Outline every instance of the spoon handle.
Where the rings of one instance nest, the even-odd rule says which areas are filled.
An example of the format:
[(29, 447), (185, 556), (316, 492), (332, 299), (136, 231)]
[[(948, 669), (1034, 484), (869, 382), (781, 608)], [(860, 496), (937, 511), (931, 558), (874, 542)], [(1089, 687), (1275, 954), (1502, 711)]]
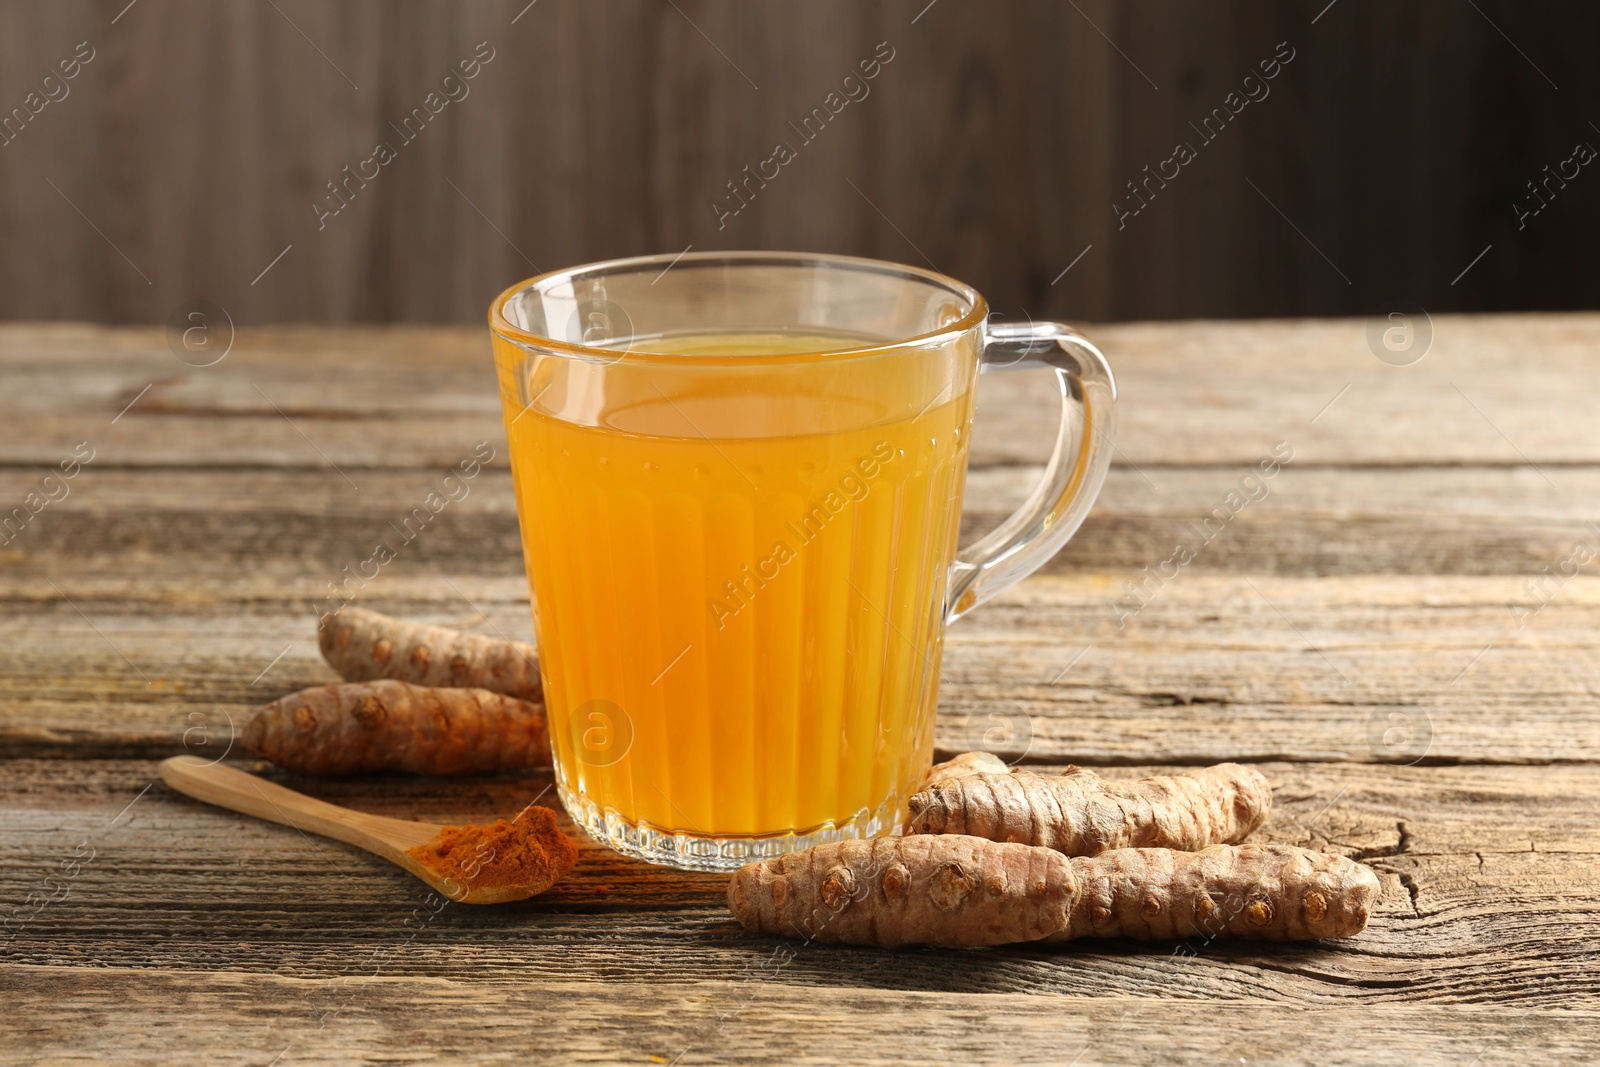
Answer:
[(174, 789), (208, 803), (345, 842), (385, 856), (425, 842), (437, 834), (439, 827), (429, 824), (403, 821), (359, 812), (321, 801), (248, 773), (194, 756), (177, 756), (164, 760), (159, 767), (163, 780)]

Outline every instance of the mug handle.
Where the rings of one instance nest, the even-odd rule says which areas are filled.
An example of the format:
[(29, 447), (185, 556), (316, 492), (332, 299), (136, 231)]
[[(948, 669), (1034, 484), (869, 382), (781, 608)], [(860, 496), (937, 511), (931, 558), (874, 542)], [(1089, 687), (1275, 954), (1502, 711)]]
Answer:
[(1082, 523), (1102, 486), (1113, 452), (1116, 390), (1113, 375), (1102, 352), (1070, 326), (1053, 322), (984, 324), (980, 372), (1044, 365), (1053, 368), (1062, 398), (1062, 415), (1056, 445), (1043, 476), (1022, 506), (996, 529), (958, 555), (951, 568), (945, 606), (946, 623), (954, 621), (1041, 567), (1062, 547)]

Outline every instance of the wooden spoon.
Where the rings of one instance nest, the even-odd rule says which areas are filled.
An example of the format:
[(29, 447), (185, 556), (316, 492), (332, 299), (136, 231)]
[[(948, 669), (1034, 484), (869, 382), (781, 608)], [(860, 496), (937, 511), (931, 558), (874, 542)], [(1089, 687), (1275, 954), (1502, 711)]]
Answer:
[(441, 825), (403, 820), (363, 813), (314, 799), (256, 776), (193, 756), (177, 756), (162, 761), (159, 770), (166, 784), (187, 795), (215, 805), (352, 844), (400, 866), (452, 900), (470, 904), (494, 904), (523, 899), (544, 891), (549, 885), (503, 885), (468, 889), (460, 880), (441, 874), (407, 854), (407, 850), (428, 843), (447, 828)]

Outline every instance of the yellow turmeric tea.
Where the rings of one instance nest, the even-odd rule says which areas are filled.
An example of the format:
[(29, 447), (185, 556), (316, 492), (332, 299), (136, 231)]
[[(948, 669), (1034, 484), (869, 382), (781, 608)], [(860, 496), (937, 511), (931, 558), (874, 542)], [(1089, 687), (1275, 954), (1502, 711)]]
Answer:
[[(647, 848), (663, 834), (721, 839), (879, 833), (894, 825), (930, 760), (948, 562), (955, 552), (969, 429), (972, 355), (926, 350), (849, 358), (785, 375), (771, 365), (696, 375), (645, 365), (631, 376), (570, 358), (530, 357), (517, 366), (523, 405), (507, 422), (560, 791), (574, 817), (600, 837)], [(836, 351), (860, 345), (861, 339), (814, 333), (677, 335), (632, 345), (655, 354), (765, 356)]]

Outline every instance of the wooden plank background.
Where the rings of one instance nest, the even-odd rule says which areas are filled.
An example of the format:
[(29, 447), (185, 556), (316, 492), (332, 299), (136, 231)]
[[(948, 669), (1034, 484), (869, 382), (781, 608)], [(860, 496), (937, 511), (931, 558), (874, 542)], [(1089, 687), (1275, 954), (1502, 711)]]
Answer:
[[(1591, 58), (1600, 12), (1591, 2), (1390, 4), (1380, 0), (1192, 3), (1028, 0), (785, 0), (763, 4), (664, 0), (334, 0), (0, 0), (0, 114), (8, 114), (82, 41), (95, 56), (0, 152), (0, 318), (160, 323), (189, 300), (213, 300), (239, 323), (302, 321), (478, 322), (492, 293), (536, 271), (612, 256), (737, 247), (817, 249), (933, 264), (979, 286), (1002, 314), (1117, 319), (1385, 313), (1406, 304), (1443, 311), (1593, 307), (1600, 288), (1600, 180), (1581, 172), (1520, 230), (1513, 205), (1581, 140), (1600, 148), (1600, 69)], [(428, 94), (481, 41), (496, 57), (400, 156), (319, 231), (310, 203)], [(747, 164), (755, 165), (881, 41), (895, 50), (863, 101), (851, 104), (723, 229), (710, 206)], [(1296, 57), (1212, 144), (1192, 130), (1281, 41)], [(1198, 141), (1199, 158), (1119, 231), (1111, 205), (1181, 140)]]

